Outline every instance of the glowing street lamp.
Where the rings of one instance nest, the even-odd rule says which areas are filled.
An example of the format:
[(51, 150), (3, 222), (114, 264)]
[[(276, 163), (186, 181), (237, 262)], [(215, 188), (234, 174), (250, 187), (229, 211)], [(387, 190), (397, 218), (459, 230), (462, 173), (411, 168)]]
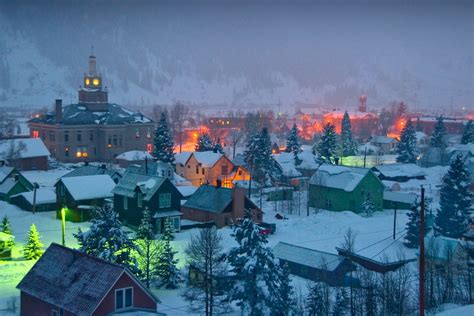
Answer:
[(62, 228), (61, 226), (62, 233), (62, 245), (65, 246), (65, 222), (66, 208), (62, 208), (61, 211)]

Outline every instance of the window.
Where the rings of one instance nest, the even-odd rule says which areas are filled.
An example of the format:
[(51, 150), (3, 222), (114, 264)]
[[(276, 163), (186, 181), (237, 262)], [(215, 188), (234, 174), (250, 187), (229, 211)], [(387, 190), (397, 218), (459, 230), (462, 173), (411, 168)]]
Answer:
[(204, 168), (200, 169), (202, 170), (202, 175), (206, 174), (205, 173), (205, 169)]
[(137, 139), (140, 138), (140, 130), (137, 128), (135, 132), (135, 136)]
[(68, 142), (69, 140), (69, 133), (70, 132), (66, 131), (64, 133), (64, 142)]
[(117, 289), (115, 292), (115, 309), (117, 310), (132, 307), (133, 305), (133, 288), (129, 288)]
[(150, 143), (148, 143), (146, 147), (147, 152), (150, 153), (152, 152), (152, 144)]
[(180, 231), (180, 217), (173, 217), (171, 218), (170, 218), (172, 226), (175, 232), (176, 231)]
[(118, 145), (118, 140), (117, 135), (113, 135), (113, 142), (112, 142), (114, 147), (117, 147)]
[(88, 147), (86, 146), (80, 146), (82, 147), (78, 147), (76, 151), (76, 158), (87, 158), (88, 156)]
[(39, 138), (39, 131), (34, 130), (32, 133), (33, 138)]
[(199, 174), (199, 167), (200, 166), (196, 165), (196, 174)]
[(77, 135), (77, 140), (78, 142), (82, 141), (82, 132), (81, 131), (77, 131), (76, 137)]
[(227, 165), (223, 165), (222, 167), (221, 165), (221, 174), (224, 175), (228, 174), (228, 167)]
[(65, 147), (64, 148), (64, 155), (65, 157), (69, 157), (69, 147), (67, 146)]
[(159, 208), (167, 208), (171, 207), (171, 194), (169, 193), (159, 194)]
[(141, 192), (138, 192), (137, 195), (137, 205), (138, 207), (142, 207), (143, 201), (143, 196)]
[(147, 138), (151, 138), (151, 129), (149, 128), (147, 128)]
[(238, 173), (239, 176), (242, 176), (242, 170), (239, 170)]
[(93, 141), (94, 139), (94, 135), (92, 131), (90, 131), (89, 137), (89, 141)]
[(123, 209), (126, 210), (128, 209), (128, 197), (124, 196), (123, 199)]

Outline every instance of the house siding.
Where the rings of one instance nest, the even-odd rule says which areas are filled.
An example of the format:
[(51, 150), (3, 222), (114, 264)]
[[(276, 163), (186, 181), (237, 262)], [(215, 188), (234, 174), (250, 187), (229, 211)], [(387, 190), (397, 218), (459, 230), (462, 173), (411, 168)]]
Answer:
[(155, 301), (129, 276), (125, 272), (106, 295), (103, 300), (99, 305), (92, 315), (97, 316), (107, 315), (115, 311), (115, 290), (123, 288), (132, 287), (133, 289), (133, 307), (138, 308), (151, 310), (156, 312), (157, 306)]
[[(370, 199), (374, 204), (376, 210), (383, 210), (383, 185), (377, 177), (370, 171), (361, 181), (353, 191), (349, 192), (339, 189), (310, 184), (310, 196), (309, 205), (312, 207), (334, 211), (352, 211), (358, 214), (361, 210), (361, 205), (364, 201), (367, 195), (370, 194)], [(330, 207), (328, 207), (328, 201), (330, 201)]]
[[(31, 315), (39, 316), (51, 316), (53, 310), (57, 310), (59, 313), (59, 307), (56, 306), (39, 299), (24, 292), (20, 292), (20, 316), (33, 316)], [(73, 316), (74, 314), (67, 311), (63, 311), (65, 316)]]

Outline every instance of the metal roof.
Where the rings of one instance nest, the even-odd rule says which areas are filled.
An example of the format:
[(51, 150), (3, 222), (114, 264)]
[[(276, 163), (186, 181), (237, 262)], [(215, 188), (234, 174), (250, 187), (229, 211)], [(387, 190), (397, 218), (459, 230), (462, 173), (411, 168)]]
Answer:
[(190, 196), (183, 206), (188, 208), (197, 209), (209, 212), (216, 213), (222, 213), (226, 208), (232, 201), (232, 189), (227, 188), (210, 186), (206, 185), (203, 185), (198, 188), (194, 194)]

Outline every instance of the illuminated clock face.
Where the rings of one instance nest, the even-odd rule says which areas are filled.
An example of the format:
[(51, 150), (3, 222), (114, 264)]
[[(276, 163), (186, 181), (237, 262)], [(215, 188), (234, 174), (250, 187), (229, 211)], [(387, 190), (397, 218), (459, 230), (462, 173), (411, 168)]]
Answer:
[(85, 81), (85, 85), (89, 85), (90, 83), (90, 82), (89, 78), (86, 78)]
[(93, 84), (94, 86), (98, 86), (100, 82), (98, 78), (94, 78), (93, 80)]

